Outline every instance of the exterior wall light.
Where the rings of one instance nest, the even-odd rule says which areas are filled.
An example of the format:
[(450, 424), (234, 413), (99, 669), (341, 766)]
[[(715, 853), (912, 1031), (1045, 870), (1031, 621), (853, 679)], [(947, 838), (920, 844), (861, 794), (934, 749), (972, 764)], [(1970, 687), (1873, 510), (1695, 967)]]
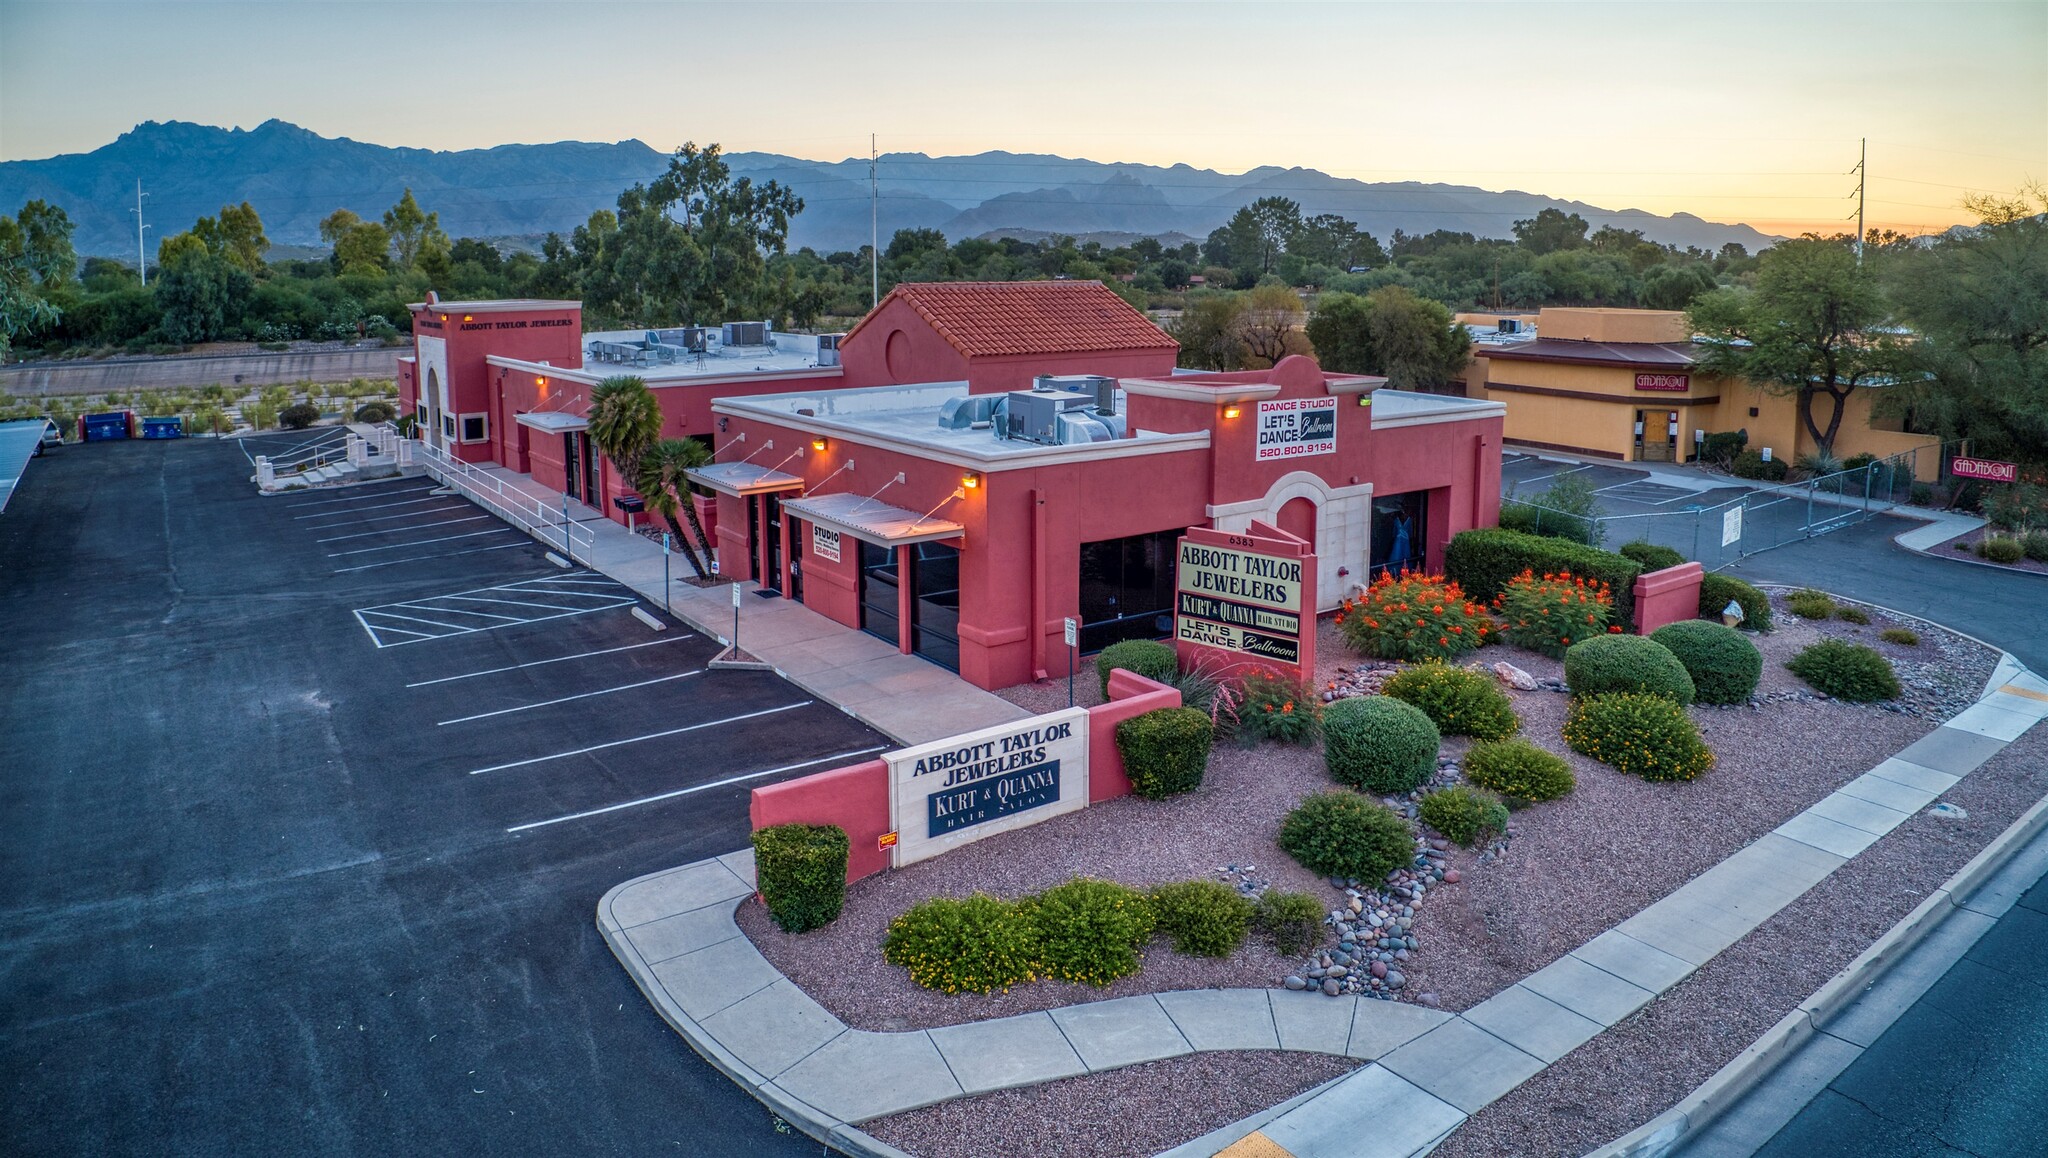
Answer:
[(537, 377), (535, 381), (538, 388), (545, 389), (548, 384), (548, 378), (544, 377)]
[(473, 316), (465, 314), (462, 320), (465, 322), (469, 322), (473, 321)]
[(817, 438), (812, 440), (811, 444), (811, 449), (816, 452), (822, 453), (826, 451), (828, 447), (828, 440), (823, 438)]
[(977, 489), (981, 481), (981, 477), (978, 473), (970, 472), (963, 475), (961, 481), (961, 485), (967, 489)]
[(1241, 412), (1240, 406), (1234, 405), (1226, 405), (1223, 409), (1223, 418), (1233, 420), (1239, 417)]

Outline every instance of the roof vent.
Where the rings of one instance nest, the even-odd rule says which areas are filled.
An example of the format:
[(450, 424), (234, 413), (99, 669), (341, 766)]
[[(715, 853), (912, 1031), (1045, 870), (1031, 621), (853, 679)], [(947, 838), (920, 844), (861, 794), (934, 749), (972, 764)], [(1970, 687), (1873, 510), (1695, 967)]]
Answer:
[(1497, 320), (1497, 332), (1501, 334), (1517, 334), (1521, 332), (1522, 324), (1519, 319), (1511, 318), (1502, 318)]
[(759, 346), (768, 344), (769, 323), (765, 321), (758, 322), (728, 322), (723, 324), (721, 337), (723, 346)]

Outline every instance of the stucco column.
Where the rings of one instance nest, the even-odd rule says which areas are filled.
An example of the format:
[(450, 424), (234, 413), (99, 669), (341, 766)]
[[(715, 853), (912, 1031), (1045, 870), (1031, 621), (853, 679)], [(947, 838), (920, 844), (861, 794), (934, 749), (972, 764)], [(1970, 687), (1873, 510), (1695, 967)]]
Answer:
[(913, 654), (912, 639), (913, 594), (912, 587), (912, 548), (907, 545), (897, 547), (898, 589), (899, 650), (903, 655)]

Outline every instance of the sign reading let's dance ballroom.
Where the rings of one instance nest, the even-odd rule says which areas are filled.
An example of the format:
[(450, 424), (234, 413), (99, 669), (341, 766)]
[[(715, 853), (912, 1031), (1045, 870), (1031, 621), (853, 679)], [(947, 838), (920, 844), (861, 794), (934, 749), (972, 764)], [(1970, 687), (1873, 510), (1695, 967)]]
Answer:
[(894, 868), (935, 856), (957, 846), (1083, 808), (1088, 803), (1088, 710), (1073, 708), (887, 753), (882, 758), (890, 768), (892, 827), (900, 836), (891, 854)]

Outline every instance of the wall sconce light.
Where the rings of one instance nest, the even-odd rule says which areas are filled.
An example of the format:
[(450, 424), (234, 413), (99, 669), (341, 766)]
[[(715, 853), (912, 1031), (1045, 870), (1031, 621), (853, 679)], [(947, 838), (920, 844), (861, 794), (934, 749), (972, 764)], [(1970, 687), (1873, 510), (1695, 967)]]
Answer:
[(465, 314), (462, 319), (464, 322), (468, 322), (473, 321), (473, 316), (471, 315)]
[(718, 432), (723, 433), (727, 431), (729, 423), (728, 419), (724, 417), (719, 417), (716, 424)]
[(981, 476), (975, 472), (970, 472), (963, 475), (961, 481), (962, 487), (970, 490), (979, 488), (981, 480)]
[(538, 388), (545, 389), (548, 384), (548, 379), (545, 377), (536, 377), (536, 384)]
[(1234, 405), (1226, 405), (1223, 409), (1223, 418), (1233, 420), (1239, 417), (1241, 412), (1240, 406)]
[(822, 453), (826, 451), (828, 447), (828, 440), (823, 438), (814, 438), (811, 443), (811, 449), (815, 452)]

